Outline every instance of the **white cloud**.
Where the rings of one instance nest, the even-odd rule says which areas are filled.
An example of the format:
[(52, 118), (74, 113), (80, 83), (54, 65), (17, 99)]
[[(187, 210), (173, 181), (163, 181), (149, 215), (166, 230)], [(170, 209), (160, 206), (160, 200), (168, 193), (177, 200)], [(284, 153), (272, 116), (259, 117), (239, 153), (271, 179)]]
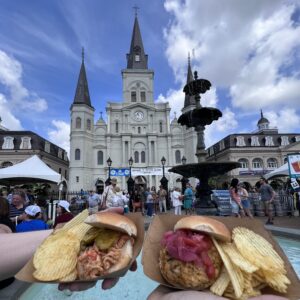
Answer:
[(19, 61), (7, 55), (4, 51), (0, 50), (0, 82), (10, 94), (6, 96), (7, 100), (7, 105), (11, 111), (17, 112), (23, 110), (28, 110), (32, 111), (41, 112), (46, 110), (48, 106), (46, 100), (41, 98), (34, 93), (29, 91), (26, 87), (23, 86), (22, 79), (22, 66)]
[(7, 101), (4, 95), (2, 94), (0, 94), (0, 116), (2, 120), (1, 125), (10, 130), (23, 130), (23, 129), (19, 120), (10, 112)]
[(69, 158), (70, 156), (70, 125), (67, 123), (63, 121), (59, 120), (54, 120), (53, 119), (52, 124), (54, 128), (53, 129), (49, 129), (48, 132), (49, 140), (51, 141), (55, 144), (59, 146), (67, 151)]
[[(209, 79), (216, 88), (224, 87), (229, 89), (233, 108), (249, 112), (257, 112), (260, 108), (272, 106), (279, 109), (283, 104), (290, 108), (298, 106), (300, 90), (299, 67), (296, 63), (296, 57), (300, 47), (300, 26), (293, 23), (291, 17), (300, 2), (286, 2), (279, 0), (270, 1), (266, 0), (239, 1), (227, 0), (225, 5), (221, 5), (219, 0), (190, 0), (186, 1), (172, 0), (165, 0), (165, 9), (171, 14), (172, 18), (167, 28), (163, 29), (166, 43), (166, 57), (177, 81), (183, 82), (186, 69), (186, 61), (187, 53), (195, 48), (195, 54), (192, 58), (193, 69), (197, 69), (200, 77)], [(284, 71), (289, 67), (289, 72)]]
[(284, 132), (288, 133), (289, 132), (293, 132), (299, 128), (300, 120), (300, 116), (297, 114), (295, 109), (288, 108), (284, 108), (278, 112), (272, 111), (264, 112), (264, 117), (266, 117), (270, 122), (270, 126), (273, 127), (277, 127), (279, 130), (279, 132)]

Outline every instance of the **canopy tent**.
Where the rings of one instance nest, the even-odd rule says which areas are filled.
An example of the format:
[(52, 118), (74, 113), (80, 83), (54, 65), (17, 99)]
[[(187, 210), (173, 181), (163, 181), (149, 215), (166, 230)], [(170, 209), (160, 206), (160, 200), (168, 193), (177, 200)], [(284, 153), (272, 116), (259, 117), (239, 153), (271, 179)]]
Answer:
[(45, 164), (37, 155), (33, 155), (33, 156), (24, 161), (7, 168), (0, 169), (0, 184), (5, 185), (13, 185), (26, 183), (43, 182), (55, 183), (59, 184), (64, 182), (66, 185), (66, 180), (62, 176), (62, 175), (56, 172)]
[(288, 163), (285, 163), (285, 164), (278, 168), (263, 176), (267, 179), (270, 179), (276, 177), (285, 176), (289, 176), (289, 174)]

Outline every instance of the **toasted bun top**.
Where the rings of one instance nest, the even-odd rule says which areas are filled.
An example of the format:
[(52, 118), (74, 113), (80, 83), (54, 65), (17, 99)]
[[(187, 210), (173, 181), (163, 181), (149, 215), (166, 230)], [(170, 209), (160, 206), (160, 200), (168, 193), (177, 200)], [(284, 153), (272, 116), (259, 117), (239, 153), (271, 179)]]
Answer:
[(231, 233), (229, 229), (222, 223), (221, 222), (211, 218), (200, 216), (191, 216), (180, 219), (176, 224), (175, 223), (174, 230), (183, 229), (188, 229), (196, 231), (205, 233), (214, 237), (222, 241), (229, 242), (231, 241)]
[(137, 236), (137, 230), (136, 226), (133, 221), (126, 217), (122, 215), (110, 212), (104, 212), (100, 213), (92, 214), (85, 219), (85, 223), (86, 223), (94, 227), (103, 228), (107, 228), (126, 233), (130, 236)]

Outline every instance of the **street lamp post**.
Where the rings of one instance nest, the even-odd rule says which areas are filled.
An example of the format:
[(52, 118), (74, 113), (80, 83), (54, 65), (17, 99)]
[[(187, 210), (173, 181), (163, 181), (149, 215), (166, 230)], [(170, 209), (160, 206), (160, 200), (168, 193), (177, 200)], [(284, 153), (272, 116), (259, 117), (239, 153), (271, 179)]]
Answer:
[(128, 191), (129, 195), (132, 195), (133, 194), (134, 186), (134, 181), (132, 177), (131, 176), (131, 170), (133, 163), (133, 159), (131, 156), (129, 160), (128, 159), (129, 167), (129, 180), (128, 178), (127, 183)]
[(105, 182), (106, 185), (110, 185), (111, 181), (110, 175), (110, 171), (112, 163), (112, 161), (110, 157), (107, 159), (108, 171), (108, 177), (106, 181)]
[(161, 160), (163, 172), (163, 176), (160, 181), (161, 184), (164, 190), (166, 190), (167, 194), (167, 205), (169, 208), (169, 204), (168, 189), (168, 180), (165, 176), (165, 166), (166, 160), (164, 156), (163, 156)]
[[(186, 184), (189, 182), (188, 178), (184, 177), (183, 176), (181, 180), (182, 186), (182, 193), (183, 195), (186, 188)], [(182, 165), (185, 165), (187, 160), (185, 156), (182, 156), (181, 162), (182, 160)]]

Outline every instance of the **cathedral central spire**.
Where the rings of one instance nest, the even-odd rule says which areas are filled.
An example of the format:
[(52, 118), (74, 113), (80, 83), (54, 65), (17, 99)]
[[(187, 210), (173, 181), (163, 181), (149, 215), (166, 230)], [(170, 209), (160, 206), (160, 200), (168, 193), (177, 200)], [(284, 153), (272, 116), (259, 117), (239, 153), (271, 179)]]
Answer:
[(137, 15), (137, 8), (135, 7), (136, 11), (135, 14), (135, 18), (133, 30), (132, 35), (130, 50), (129, 54), (127, 54), (127, 69), (148, 69), (148, 55), (145, 54), (144, 49), (142, 38), (140, 31)]

